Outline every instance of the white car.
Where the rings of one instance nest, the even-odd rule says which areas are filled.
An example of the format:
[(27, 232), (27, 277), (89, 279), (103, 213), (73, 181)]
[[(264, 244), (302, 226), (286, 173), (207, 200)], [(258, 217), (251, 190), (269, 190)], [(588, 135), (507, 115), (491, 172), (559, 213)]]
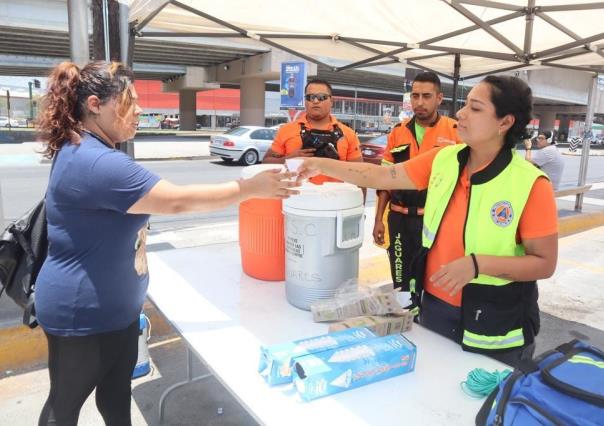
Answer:
[(255, 126), (241, 126), (231, 129), (223, 134), (211, 136), (210, 141), (210, 155), (220, 157), (226, 162), (237, 161), (243, 165), (252, 165), (261, 161), (272, 144), (276, 131), (270, 128)]
[(10, 121), (10, 125), (8, 117), (4, 116), (0, 116), (0, 127), (7, 127), (5, 128), (12, 127), (19, 127), (19, 123), (18, 120), (11, 118)]

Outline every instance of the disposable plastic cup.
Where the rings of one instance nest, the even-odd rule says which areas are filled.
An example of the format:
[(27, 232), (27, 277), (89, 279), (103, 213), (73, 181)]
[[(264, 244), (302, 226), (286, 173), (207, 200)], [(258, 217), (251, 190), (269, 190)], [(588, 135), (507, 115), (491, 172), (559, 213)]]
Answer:
[(285, 159), (287, 169), (291, 172), (297, 172), (299, 168), (302, 164), (304, 162), (304, 158), (287, 158), (289, 159)]

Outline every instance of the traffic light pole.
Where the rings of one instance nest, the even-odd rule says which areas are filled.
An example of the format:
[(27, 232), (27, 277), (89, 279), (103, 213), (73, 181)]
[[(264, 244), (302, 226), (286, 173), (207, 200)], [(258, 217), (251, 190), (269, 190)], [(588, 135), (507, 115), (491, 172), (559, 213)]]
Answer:
[(31, 82), (28, 82), (29, 90), (29, 102), (30, 112), (29, 116), (31, 122), (32, 121), (34, 117), (33, 114), (33, 97), (32, 90), (33, 82), (29, 81)]
[(8, 130), (11, 131), (12, 130), (11, 119), (11, 109), (10, 94), (10, 90), (6, 90), (7, 108), (7, 112), (8, 124), (7, 122)]

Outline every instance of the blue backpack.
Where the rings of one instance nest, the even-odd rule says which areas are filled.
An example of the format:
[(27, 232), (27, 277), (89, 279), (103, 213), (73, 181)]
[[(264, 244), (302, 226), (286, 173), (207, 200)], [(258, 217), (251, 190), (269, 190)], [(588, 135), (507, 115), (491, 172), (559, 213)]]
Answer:
[(513, 425), (574, 425), (589, 426), (604, 425), (604, 352), (581, 341), (574, 340), (531, 360), (521, 361), (514, 371), (490, 394), (476, 417), (476, 425), (502, 426)]

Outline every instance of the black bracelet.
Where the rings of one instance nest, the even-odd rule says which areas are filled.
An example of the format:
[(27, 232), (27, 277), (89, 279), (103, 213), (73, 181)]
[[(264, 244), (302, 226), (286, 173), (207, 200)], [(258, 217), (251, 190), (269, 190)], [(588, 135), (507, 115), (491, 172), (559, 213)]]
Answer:
[(476, 257), (474, 253), (470, 253), (470, 255), (472, 259), (474, 267), (475, 274), (474, 279), (478, 278), (479, 274), (479, 269)]

